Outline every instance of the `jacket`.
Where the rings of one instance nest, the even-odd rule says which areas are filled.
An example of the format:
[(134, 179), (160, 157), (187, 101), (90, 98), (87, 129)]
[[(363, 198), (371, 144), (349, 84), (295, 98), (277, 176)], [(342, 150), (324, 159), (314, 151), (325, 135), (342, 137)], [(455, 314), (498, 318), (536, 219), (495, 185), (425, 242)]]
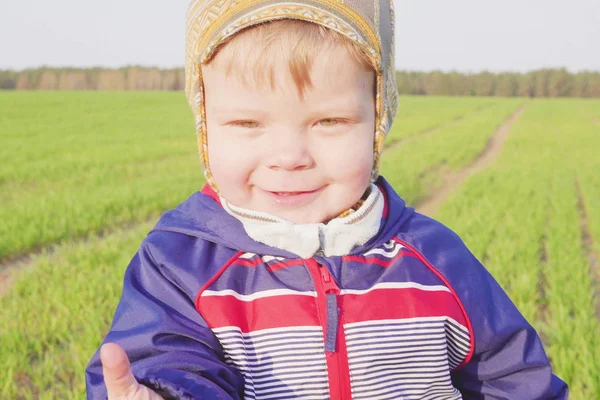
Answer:
[[(184, 399), (513, 399), (567, 399), (568, 386), (553, 374), (539, 337), (498, 284), (454, 232), (442, 224), (410, 209), (381, 176), (377, 182), (386, 200), (380, 232), (368, 242), (344, 256), (304, 258), (251, 240), (240, 223), (221, 208), (216, 194), (208, 186), (165, 214), (144, 240), (125, 273), (123, 293), (105, 342), (117, 342), (127, 351), (135, 378), (167, 398)], [(106, 399), (98, 351), (86, 369), (88, 399)]]

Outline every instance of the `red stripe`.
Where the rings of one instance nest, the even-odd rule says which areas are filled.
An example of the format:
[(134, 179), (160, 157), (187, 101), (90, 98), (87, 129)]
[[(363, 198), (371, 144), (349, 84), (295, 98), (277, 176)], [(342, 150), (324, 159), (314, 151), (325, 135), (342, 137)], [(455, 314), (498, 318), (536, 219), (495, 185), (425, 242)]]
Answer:
[(306, 260), (300, 259), (296, 259), (292, 260), (286, 261), (276, 263), (268, 266), (269, 270), (273, 272), (288, 267), (305, 265)]
[(436, 317), (449, 316), (464, 325), (464, 320), (461, 309), (457, 306), (451, 293), (444, 291), (426, 291), (414, 288), (407, 288), (389, 289), (374, 289), (364, 294), (343, 294), (343, 307), (345, 314), (345, 323), (350, 323), (374, 320), (401, 319), (425, 317)]
[(266, 263), (263, 258), (259, 257), (256, 257), (252, 259), (239, 259), (232, 265), (236, 265), (250, 267), (255, 267), (259, 265), (264, 265), (266, 264), (268, 269), (272, 272), (289, 267), (294, 266), (302, 266), (305, 264), (305, 260), (301, 259), (295, 259), (287, 261), (282, 261), (271, 264)]
[(386, 260), (375, 256), (367, 256), (369, 257), (361, 256), (343, 256), (342, 259), (343, 262), (358, 262), (368, 264), (374, 264), (379, 265), (386, 268), (393, 264), (394, 262), (403, 257), (417, 257), (409, 251), (401, 250), (395, 257), (391, 259)]
[(417, 257), (448, 287), (462, 313), (462, 319), (455, 319), (462, 324), (467, 326), (470, 338), (470, 347), (469, 352), (462, 363), (456, 368), (460, 368), (469, 362), (473, 355), (475, 347), (475, 338), (472, 324), (466, 311), (456, 292), (447, 279), (420, 253), (412, 246), (398, 238), (394, 238), (394, 240), (414, 252)]
[(240, 300), (230, 295), (224, 296), (201, 296), (199, 300), (200, 307), (203, 311), (202, 315), (211, 329), (229, 326), (234, 326), (240, 328), (245, 333), (264, 329), (303, 326), (320, 326), (317, 314), (315, 298), (311, 296), (297, 295), (281, 295), (247, 301)]
[(232, 265), (241, 266), (252, 267), (256, 267), (257, 265), (262, 264), (264, 263), (262, 259), (259, 257), (257, 257), (253, 259), (239, 259)]
[(221, 205), (220, 199), (218, 195), (214, 190), (209, 184), (205, 184), (205, 185), (201, 191), (201, 193), (206, 195), (213, 199), (214, 200), (219, 204)]
[(200, 298), (202, 292), (212, 285), (224, 272), (227, 268), (235, 262), (240, 256), (245, 253), (240, 251), (233, 255), (213, 277), (203, 286), (201, 288), (198, 292), (195, 299), (195, 306), (197, 311), (202, 315), (199, 302)]
[(384, 202), (384, 206), (382, 214), (382, 218), (387, 218), (389, 214), (389, 205), (387, 193), (384, 186), (382, 185), (377, 185), (377, 186), (382, 194), (383, 196)]

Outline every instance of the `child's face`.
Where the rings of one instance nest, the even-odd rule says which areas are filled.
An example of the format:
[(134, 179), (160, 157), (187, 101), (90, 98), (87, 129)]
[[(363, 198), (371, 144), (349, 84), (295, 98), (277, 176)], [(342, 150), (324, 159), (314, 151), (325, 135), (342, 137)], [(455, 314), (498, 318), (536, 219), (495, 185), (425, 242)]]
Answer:
[(373, 142), (375, 126), (374, 73), (366, 70), (353, 60), (341, 46), (335, 46), (315, 58), (311, 73), (312, 88), (308, 87), (302, 100), (290, 74), (286, 60), (275, 69), (276, 87), (273, 91), (267, 83), (261, 87), (246, 87), (238, 77), (228, 75), (214, 63), (202, 66), (204, 80), (209, 162), (211, 171), (221, 195), (233, 205), (270, 214), (295, 223), (320, 223), (335, 217), (355, 204), (369, 185), (373, 161)]

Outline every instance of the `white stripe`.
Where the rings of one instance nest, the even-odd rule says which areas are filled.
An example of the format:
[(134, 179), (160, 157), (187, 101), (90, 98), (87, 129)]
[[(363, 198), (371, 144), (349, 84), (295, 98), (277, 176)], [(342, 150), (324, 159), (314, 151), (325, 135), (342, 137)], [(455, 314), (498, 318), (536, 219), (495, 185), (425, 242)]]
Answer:
[[(297, 354), (292, 355), (294, 356), (282, 357), (278, 357), (276, 360), (277, 363), (286, 366), (288, 365), (285, 362), (291, 361), (289, 362), (304, 360), (302, 361), (313, 360), (319, 360), (324, 358), (324, 352), (320, 352), (315, 354), (305, 355), (301, 357)], [(224, 356), (241, 365), (246, 365), (259, 366), (264, 364), (264, 358), (256, 358), (253, 360), (249, 360), (249, 357), (238, 356), (234, 356), (227, 354)]]
[[(439, 389), (427, 392), (425, 397), (421, 397), (421, 400), (461, 400), (462, 396), (456, 388), (452, 387), (445, 389)], [(439, 397), (444, 394), (452, 397)]]
[(387, 343), (397, 341), (401, 341), (419, 339), (445, 339), (446, 337), (445, 333), (429, 330), (418, 330), (410, 330), (399, 332), (398, 331), (390, 332), (384, 335), (379, 334), (375, 335), (366, 333), (368, 334), (353, 337), (353, 339), (348, 341), (348, 347), (366, 344), (371, 344), (376, 345), (382, 343)]
[(470, 335), (466, 328), (464, 327), (453, 326), (451, 323), (447, 323), (449, 324), (446, 324), (446, 334), (462, 342), (467, 342), (467, 344), (470, 340)]
[[(430, 382), (450, 382), (449, 370), (444, 371), (444, 372), (436, 374), (412, 374), (403, 372), (391, 374), (384, 374), (377, 378), (373, 379), (355, 380), (356, 387), (355, 389), (357, 392), (367, 390), (381, 386), (380, 384), (389, 384), (391, 380), (400, 384), (400, 383), (412, 386), (421, 385), (429, 386)], [(424, 380), (426, 380), (423, 384), (418, 382)], [(366, 381), (364, 385), (362, 385), (362, 381)], [(406, 380), (409, 382), (402, 382)], [(357, 387), (361, 385), (363, 387)]]
[(370, 362), (388, 360), (400, 360), (418, 356), (424, 361), (427, 360), (431, 361), (438, 360), (442, 360), (446, 363), (447, 358), (445, 350), (445, 346), (438, 346), (438, 348), (429, 348), (425, 351), (411, 352), (398, 352), (391, 355), (389, 350), (381, 351), (372, 351), (365, 355), (361, 354), (356, 356), (348, 356), (352, 363), (359, 363), (368, 361)]
[(283, 261), (285, 259), (282, 257), (268, 256), (267, 254), (267, 256), (263, 256), (262, 258), (264, 262), (269, 262), (275, 260), (279, 261)]
[(470, 348), (469, 347), (469, 343), (462, 340), (454, 337), (450, 337), (448, 341), (449, 348), (450, 348), (454, 351), (460, 353), (464, 353), (465, 355), (469, 352)]
[[(308, 378), (287, 380), (285, 381), (286, 389), (288, 389), (292, 387), (296, 387), (303, 390), (308, 389), (318, 389), (323, 390), (325, 384), (327, 384), (326, 376), (323, 376), (323, 381), (315, 384), (315, 377), (314, 375)], [(274, 383), (273, 382), (265, 383), (257, 383), (251, 377), (247, 379), (249, 379), (251, 383), (248, 384), (255, 389), (262, 390), (265, 394), (272, 390), (267, 390), (273, 387)], [(279, 380), (283, 383), (278, 375), (273, 375), (271, 379)], [(283, 390), (280, 388), (272, 388), (275, 390)]]
[(205, 290), (201, 295), (201, 297), (224, 296), (232, 296), (240, 300), (245, 301), (251, 301), (262, 298), (274, 297), (278, 296), (287, 295), (299, 295), (304, 296), (317, 297), (317, 293), (313, 291), (304, 292), (296, 291), (288, 289), (280, 289), (268, 290), (252, 293), (254, 294), (246, 295), (241, 294), (229, 289), (219, 291)]
[(449, 377), (449, 370), (446, 364), (445, 368), (439, 367), (436, 371), (418, 373), (418, 371), (402, 369), (392, 369), (376, 372), (371, 372), (367, 375), (359, 376), (355, 376), (355, 382), (357, 386), (357, 391), (359, 385), (373, 383), (397, 380), (401, 381), (404, 380), (408, 380), (412, 383), (424, 382), (428, 382), (432, 379), (436, 379), (442, 377)]
[[(355, 399), (356, 398), (372, 399), (376, 395), (386, 394), (392, 391), (398, 392), (398, 388), (402, 395), (400, 398), (405, 399), (407, 398), (412, 399), (420, 399), (432, 389), (441, 390), (449, 390), (453, 389), (452, 384), (449, 380), (445, 381), (432, 382), (432, 384), (424, 385), (403, 385), (399, 388), (393, 387), (384, 388), (376, 387), (365, 393), (356, 393)], [(438, 383), (434, 385), (433, 383)]]
[[(356, 400), (364, 399), (367, 400), (395, 400), (400, 398), (410, 400), (410, 399), (419, 400), (458, 400), (462, 399), (460, 392), (453, 387), (447, 388), (437, 388), (433, 390), (427, 390), (427, 392), (419, 395), (406, 397), (406, 395), (401, 388), (389, 388), (394, 391), (392, 392), (378, 396), (371, 396), (367, 397), (359, 396), (352, 396)], [(439, 395), (451, 395), (451, 397), (442, 397)]]
[(312, 360), (301, 361), (303, 362), (288, 363), (285, 367), (267, 365), (268, 366), (263, 365), (262, 369), (250, 368), (247, 366), (243, 366), (237, 365), (232, 362), (229, 364), (233, 364), (244, 374), (250, 374), (257, 379), (263, 380), (267, 378), (272, 378), (275, 371), (279, 377), (279, 375), (303, 373), (310, 373), (314, 375), (317, 373), (323, 373), (326, 375), (327, 371), (325, 362), (321, 363), (316, 363)]
[(243, 337), (253, 339), (260, 335), (274, 334), (278, 335), (277, 338), (284, 338), (287, 336), (297, 335), (299, 331), (310, 335), (311, 331), (313, 335), (322, 334), (322, 326), (300, 326), (276, 328), (270, 328), (261, 330), (257, 330), (247, 333), (243, 333), (239, 327), (235, 326), (226, 326), (224, 327), (216, 328), (212, 329), (215, 334), (222, 333), (234, 333), (239, 334)]
[[(387, 329), (405, 326), (415, 325), (422, 326), (432, 326), (437, 323), (449, 321), (453, 322), (459, 326), (463, 326), (449, 316), (434, 316), (432, 317), (420, 317), (397, 319), (388, 319), (364, 321), (352, 323), (344, 324), (345, 329), (352, 332), (357, 331), (362, 327), (367, 326), (378, 326), (387, 325)], [(465, 327), (466, 333), (467, 331)]]
[(256, 254), (254, 253), (245, 253), (241, 255), (240, 254), (239, 258), (244, 259), (250, 259), (256, 256)]
[[(270, 380), (277, 379), (296, 378), (294, 379), (309, 378), (312, 383), (315, 379), (316, 372), (326, 373), (325, 363), (322, 369), (315, 369), (313, 364), (313, 369), (301, 373), (291, 369), (285, 373), (278, 369), (276, 374), (271, 373), (262, 377), (257, 377), (256, 375), (252, 375), (248, 374), (248, 371), (242, 371), (243, 374), (251, 376), (253, 383), (262, 383)], [(325, 377), (327, 374), (321, 374)]]
[(388, 319), (364, 321), (344, 324), (344, 328), (348, 331), (354, 332), (361, 330), (369, 329), (369, 327), (376, 327), (380, 326), (384, 329), (388, 329), (414, 325), (416, 327), (440, 326), (440, 322), (443, 323), (449, 318), (446, 316), (438, 316), (436, 317), (421, 317), (398, 319)]
[[(217, 335), (223, 346), (230, 348), (251, 346), (256, 349), (273, 348), (280, 348), (270, 346), (283, 346), (287, 348), (300, 346), (304, 347), (307, 345), (311, 345), (323, 347), (323, 339), (321, 335), (314, 337), (304, 337), (296, 339), (284, 339), (276, 338), (264, 340), (256, 339), (249, 342), (245, 341), (240, 337), (234, 338), (236, 337), (226, 338), (222, 339), (220, 335)], [(296, 341), (299, 343), (291, 343)]]
[(383, 283), (379, 283), (366, 290), (362, 290), (344, 289), (340, 291), (340, 294), (345, 295), (351, 294), (354, 295), (360, 295), (368, 293), (374, 290), (381, 289), (403, 289), (412, 288), (421, 290), (426, 291), (438, 291), (451, 292), (446, 286), (440, 285), (423, 285), (418, 283), (412, 282), (385, 282)]
[(352, 368), (351, 372), (351, 376), (356, 377), (355, 379), (360, 379), (368, 376), (372, 374), (380, 375), (384, 372), (397, 369), (408, 369), (412, 372), (425, 374), (438, 369), (448, 371), (447, 364), (442, 362), (432, 363), (423, 363), (420, 359), (416, 365), (412, 366), (402, 364), (400, 368), (398, 364), (390, 362), (386, 363), (378, 363), (376, 366), (372, 366), (360, 368)]
[(317, 355), (323, 352), (323, 346), (310, 348), (308, 347), (295, 348), (283, 347), (278, 348), (278, 351), (268, 351), (261, 353), (256, 352), (251, 348), (238, 348), (236, 349), (226, 348), (228, 355), (233, 358), (234, 356), (241, 355), (246, 356), (246, 359), (261, 359), (266, 357), (273, 359), (278, 359), (283, 356), (288, 355), (298, 355), (300, 351), (302, 353), (302, 357), (298, 356), (299, 359), (307, 355)]
[[(388, 351), (394, 348), (424, 348), (436, 344), (446, 344), (446, 338), (442, 336), (434, 336), (428, 338), (427, 342), (413, 342), (413, 339), (417, 339), (419, 337), (410, 338), (411, 342), (406, 342), (401, 338), (391, 338), (393, 340), (379, 341), (375, 338), (368, 342), (363, 342), (363, 344), (357, 344), (353, 342), (348, 344), (348, 350), (357, 353), (364, 351), (370, 351), (374, 349), (385, 347)], [(423, 336), (419, 336), (422, 338), (427, 338)], [(407, 344), (412, 342), (412, 345)]]
[[(388, 258), (392, 258), (396, 256), (400, 251), (400, 250), (406, 248), (398, 243), (397, 242), (395, 247), (394, 248), (393, 246), (391, 251), (387, 251), (383, 249), (377, 248), (369, 251), (363, 254), (364, 257), (372, 255), (381, 255)], [(384, 246), (387, 247), (389, 250), (389, 246)]]
[[(293, 395), (292, 399), (293, 398), (300, 398), (310, 400), (320, 400), (329, 399), (329, 393), (325, 394), (325, 389), (318, 391), (304, 391), (300, 389), (288, 388), (287, 387), (288, 391), (283, 393), (277, 393), (269, 395), (264, 393), (269, 393), (263, 391), (255, 395), (254, 399), (259, 399), (264, 400), (275, 399), (279, 400), (284, 396), (288, 396)], [(247, 395), (244, 396), (247, 398)]]
[(423, 356), (423, 361), (425, 358), (425, 353), (432, 358), (439, 358), (445, 360), (447, 359), (446, 350), (446, 344), (442, 345), (434, 346), (427, 346), (427, 350), (423, 350), (418, 347), (412, 347), (404, 349), (399, 348), (394, 350), (388, 349), (381, 350), (373, 349), (362, 353), (354, 354), (348, 358), (354, 362), (358, 362), (368, 360), (375, 361), (379, 359), (389, 359), (391, 351), (395, 352), (390, 356), (397, 359), (402, 357), (406, 358), (410, 358), (410, 356)]
[(357, 371), (368, 370), (374, 366), (385, 366), (392, 367), (400, 365), (404, 368), (419, 368), (425, 366), (436, 368), (447, 367), (448, 363), (447, 357), (443, 354), (437, 352), (432, 355), (426, 356), (422, 354), (414, 354), (407, 356), (383, 356), (375, 359), (354, 360), (350, 363), (353, 371)]

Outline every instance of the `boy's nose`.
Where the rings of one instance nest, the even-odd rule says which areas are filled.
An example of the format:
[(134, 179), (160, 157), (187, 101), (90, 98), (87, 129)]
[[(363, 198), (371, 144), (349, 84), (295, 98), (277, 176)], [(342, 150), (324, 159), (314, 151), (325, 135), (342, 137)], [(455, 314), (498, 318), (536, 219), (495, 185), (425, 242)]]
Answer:
[(312, 167), (314, 162), (303, 135), (280, 135), (286, 137), (280, 137), (273, 141), (273, 145), (269, 152), (268, 164), (269, 168), (277, 170), (279, 169), (288, 171), (308, 169)]

